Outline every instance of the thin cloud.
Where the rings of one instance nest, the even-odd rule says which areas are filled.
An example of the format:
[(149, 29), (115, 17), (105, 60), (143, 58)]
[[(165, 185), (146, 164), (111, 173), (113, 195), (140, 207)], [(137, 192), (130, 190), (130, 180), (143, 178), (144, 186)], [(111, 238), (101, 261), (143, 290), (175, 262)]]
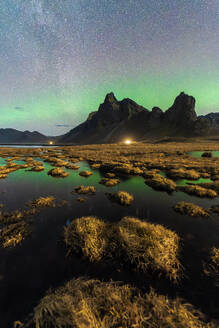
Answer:
[(57, 124), (56, 127), (73, 127), (71, 125), (63, 124)]
[(17, 110), (24, 110), (24, 108), (19, 106), (15, 106), (14, 109)]

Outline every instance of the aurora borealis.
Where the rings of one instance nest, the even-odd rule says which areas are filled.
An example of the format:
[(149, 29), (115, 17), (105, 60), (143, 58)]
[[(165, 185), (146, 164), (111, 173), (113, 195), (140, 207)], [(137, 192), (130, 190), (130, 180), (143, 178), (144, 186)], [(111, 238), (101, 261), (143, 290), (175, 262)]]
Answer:
[(219, 0), (120, 0), (116, 1), (110, 0), (0, 0), (0, 98), (1, 128), (11, 127), (21, 130), (35, 130), (50, 135), (62, 134), (85, 120), (90, 112), (96, 110), (108, 92), (113, 91), (118, 99), (128, 97), (149, 109), (156, 105), (165, 110), (172, 104), (179, 92), (184, 91), (196, 98), (196, 110), (198, 114), (219, 111), (219, 44), (218, 39), (219, 23)]

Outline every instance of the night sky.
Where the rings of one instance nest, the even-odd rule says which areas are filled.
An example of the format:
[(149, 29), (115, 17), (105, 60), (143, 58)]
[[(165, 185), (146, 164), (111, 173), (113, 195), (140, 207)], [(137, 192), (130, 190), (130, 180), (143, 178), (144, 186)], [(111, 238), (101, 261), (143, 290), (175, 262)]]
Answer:
[(149, 109), (156, 105), (165, 110), (173, 103), (175, 97), (182, 91), (194, 96), (196, 100), (196, 109), (198, 114), (219, 111), (219, 0), (46, 0), (0, 0), (0, 128), (12, 127), (21, 130), (37, 130), (48, 135), (58, 135), (66, 132), (86, 119), (89, 112), (96, 110), (108, 92), (113, 91), (117, 99), (130, 98)]

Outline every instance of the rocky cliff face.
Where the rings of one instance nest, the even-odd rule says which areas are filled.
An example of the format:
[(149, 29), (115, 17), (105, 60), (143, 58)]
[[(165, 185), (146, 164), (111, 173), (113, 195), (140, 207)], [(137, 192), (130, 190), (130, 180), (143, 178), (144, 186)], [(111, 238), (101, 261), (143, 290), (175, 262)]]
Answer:
[(59, 142), (66, 143), (95, 143), (116, 142), (120, 141), (126, 137), (130, 137), (136, 140), (142, 139), (146, 137), (179, 136), (187, 136), (207, 134), (211, 133), (211, 126), (204, 121), (197, 117), (195, 110), (195, 98), (182, 92), (177, 96), (172, 106), (164, 112), (160, 108), (155, 107), (150, 111), (134, 102), (134, 101), (128, 98), (118, 101), (112, 92), (107, 94), (103, 103), (99, 107), (98, 111), (90, 113), (86, 121), (70, 131), (61, 138)]

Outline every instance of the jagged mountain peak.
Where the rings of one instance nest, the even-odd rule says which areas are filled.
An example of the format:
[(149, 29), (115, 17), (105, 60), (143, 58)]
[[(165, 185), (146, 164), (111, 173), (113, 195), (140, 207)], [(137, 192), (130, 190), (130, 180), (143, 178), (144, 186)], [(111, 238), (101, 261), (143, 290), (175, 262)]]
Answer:
[(111, 92), (107, 94), (104, 101), (105, 105), (107, 103), (117, 103), (118, 102), (113, 92)]

